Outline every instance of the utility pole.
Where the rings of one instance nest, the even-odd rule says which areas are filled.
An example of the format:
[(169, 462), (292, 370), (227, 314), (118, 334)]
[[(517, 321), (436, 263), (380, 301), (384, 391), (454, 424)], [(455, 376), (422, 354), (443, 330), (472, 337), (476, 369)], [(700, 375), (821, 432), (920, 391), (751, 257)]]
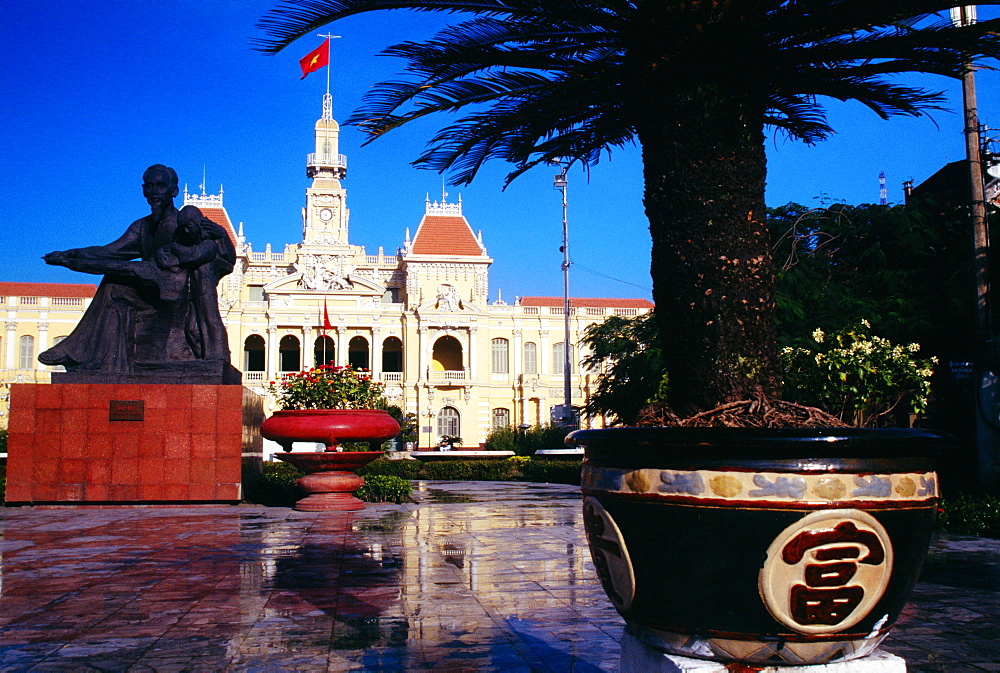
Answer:
[[(977, 387), (976, 394), (977, 418), (976, 431), (980, 483), (987, 488), (996, 485), (997, 479), (995, 460), (997, 446), (1000, 441), (1000, 410), (997, 403), (1000, 378), (997, 373), (1000, 363), (995, 356), (991, 315), (988, 254), (989, 244), (986, 216), (985, 187), (981, 154), (981, 140), (975, 81), (974, 64), (971, 60), (965, 64), (962, 80), (965, 143), (970, 182), (971, 216), (974, 239), (974, 274), (976, 290), (976, 314), (977, 342), (979, 346)], [(977, 20), (975, 6), (959, 6), (951, 9), (952, 24), (959, 27), (973, 25)]]

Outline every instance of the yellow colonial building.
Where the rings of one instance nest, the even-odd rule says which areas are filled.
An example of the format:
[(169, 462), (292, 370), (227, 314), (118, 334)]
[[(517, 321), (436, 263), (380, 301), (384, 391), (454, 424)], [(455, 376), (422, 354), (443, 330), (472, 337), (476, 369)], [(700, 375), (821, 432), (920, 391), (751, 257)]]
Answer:
[[(306, 190), (302, 219), (302, 240), (278, 250), (255, 251), (240, 226), (236, 231), (219, 195), (184, 193), (184, 205), (197, 205), (205, 215), (228, 230), (236, 245), (238, 257), (234, 272), (219, 283), (219, 306), (228, 331), (233, 364), (243, 372), (243, 384), (266, 396), (266, 385), (284, 374), (326, 362), (370, 369), (375, 378), (385, 383), (388, 400), (420, 418), (419, 446), (435, 446), (442, 435), (461, 436), (467, 449), (481, 444), (492, 427), (550, 422), (555, 407), (564, 401), (565, 311), (562, 297), (521, 297), (512, 303), (488, 302), (490, 258), (481, 234), (474, 233), (460, 203), (426, 201), (424, 215), (412, 235), (407, 227), (402, 248), (395, 254), (369, 254), (363, 247), (350, 244), (347, 194), (341, 182), (347, 171), (347, 159), (338, 152), (339, 129), (328, 98), (315, 128), (315, 145), (306, 162), (311, 184)], [(8, 383), (16, 381), (48, 381), (49, 369), (37, 361), (37, 355), (71, 332), (97, 288), (93, 285), (0, 282), (0, 304), (6, 311), (6, 331), (0, 340), (0, 425), (6, 425)], [(583, 355), (577, 345), (586, 327), (611, 315), (636, 316), (652, 310), (652, 303), (643, 299), (573, 299), (570, 306), (571, 395), (574, 405), (582, 405), (596, 384), (596, 373), (578, 365)]]

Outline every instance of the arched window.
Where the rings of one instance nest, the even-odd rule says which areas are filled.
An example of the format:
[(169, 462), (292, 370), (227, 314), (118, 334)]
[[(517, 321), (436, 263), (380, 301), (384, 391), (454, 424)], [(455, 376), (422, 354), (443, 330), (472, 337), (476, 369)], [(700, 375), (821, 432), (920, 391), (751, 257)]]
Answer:
[(460, 436), (460, 418), (459, 413), (454, 407), (444, 407), (437, 413), (437, 433), (439, 437), (447, 436), (452, 437)]
[(535, 342), (525, 342), (523, 348), (523, 369), (525, 374), (537, 374), (537, 348)]
[(463, 356), (461, 343), (453, 336), (447, 335), (439, 338), (434, 344), (432, 354), (432, 366), (434, 371), (463, 371)]
[(252, 371), (257, 372), (265, 371), (266, 367), (266, 346), (264, 338), (260, 335), (252, 334), (245, 339), (244, 348), (244, 371), (248, 372)]
[(314, 361), (316, 366), (323, 365), (330, 365), (335, 363), (335, 348), (333, 340), (328, 336), (322, 335), (316, 339), (314, 346)]
[(383, 341), (382, 352), (382, 372), (403, 372), (403, 346), (401, 340), (396, 337), (388, 337)]
[(35, 340), (33, 336), (25, 335), (20, 338), (19, 369), (32, 369), (34, 365), (34, 350)]
[(503, 408), (495, 408), (492, 412), (492, 428), (502, 428), (510, 426), (510, 410)]
[(285, 335), (279, 342), (279, 369), (283, 372), (292, 372), (301, 370), (300, 344), (299, 339), (292, 335)]
[(383, 294), (381, 301), (381, 303), (387, 303), (394, 304), (401, 303), (400, 298), (400, 288), (387, 288)]
[(348, 348), (348, 364), (355, 369), (362, 369), (366, 370), (370, 369), (369, 350), (368, 340), (361, 336), (355, 336), (349, 341)]
[(492, 364), (492, 373), (499, 374), (505, 374), (509, 373), (509, 359), (508, 355), (509, 347), (509, 343), (507, 339), (501, 338), (494, 338), (491, 342)]

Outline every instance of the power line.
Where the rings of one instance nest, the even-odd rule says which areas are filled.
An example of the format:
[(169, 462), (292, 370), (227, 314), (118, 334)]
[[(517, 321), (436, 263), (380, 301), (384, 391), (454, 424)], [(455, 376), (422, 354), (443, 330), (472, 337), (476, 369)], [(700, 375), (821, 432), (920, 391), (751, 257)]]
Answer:
[(580, 269), (601, 277), (641, 289), (645, 290), (649, 289), (645, 286), (639, 285), (634, 283), (610, 276), (592, 269), (582, 266), (575, 262), (571, 262), (571, 265)]

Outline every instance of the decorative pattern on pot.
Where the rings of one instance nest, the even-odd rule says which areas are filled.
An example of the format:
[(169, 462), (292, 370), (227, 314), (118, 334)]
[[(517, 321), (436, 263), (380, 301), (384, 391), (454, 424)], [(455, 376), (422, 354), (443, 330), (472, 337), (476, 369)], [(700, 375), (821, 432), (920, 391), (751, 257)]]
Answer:
[(584, 522), (595, 567), (611, 602), (628, 623), (629, 631), (651, 646), (674, 654), (757, 665), (825, 663), (865, 656), (879, 644), (901, 612), (926, 553), (938, 500), (938, 487), (929, 452), (947, 446), (945, 438), (920, 431), (837, 430), (801, 431), (726, 429), (647, 428), (578, 431), (566, 441), (586, 449), (582, 479)]
[(904, 505), (935, 500), (939, 497), (935, 472), (891, 474), (800, 474), (790, 475), (777, 472), (698, 470), (623, 469), (584, 464), (582, 474), (582, 487), (610, 493), (634, 494), (674, 500), (688, 499), (729, 504), (738, 503), (748, 506), (767, 502), (767, 506), (786, 504), (796, 506), (805, 503), (841, 503), (864, 507), (865, 503), (884, 505), (894, 503)]

